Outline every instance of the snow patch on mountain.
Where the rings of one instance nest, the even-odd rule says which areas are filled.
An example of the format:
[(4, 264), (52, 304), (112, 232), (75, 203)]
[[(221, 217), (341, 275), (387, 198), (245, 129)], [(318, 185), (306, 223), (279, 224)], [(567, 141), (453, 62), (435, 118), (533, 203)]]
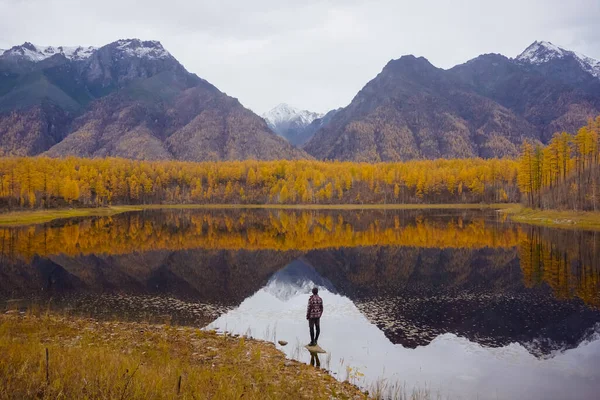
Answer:
[(599, 61), (576, 52), (572, 52), (574, 53), (581, 67), (592, 75), (600, 79), (600, 61)]
[(562, 59), (568, 57), (572, 57), (578, 62), (582, 69), (589, 73), (597, 78), (600, 78), (600, 61), (594, 59), (573, 51), (567, 50), (546, 41), (536, 41), (525, 49), (521, 54), (517, 56), (516, 61), (525, 62), (536, 65), (543, 64), (556, 59)]
[(272, 128), (283, 124), (296, 123), (305, 126), (309, 124), (314, 120), (323, 116), (323, 114), (318, 113), (305, 110), (301, 110), (284, 103), (281, 103), (269, 111), (262, 115), (262, 116)]
[(52, 46), (46, 46), (36, 45), (26, 41), (23, 45), (15, 46), (10, 49), (0, 53), (3, 56), (7, 56), (11, 55), (15, 56), (19, 56), (34, 62), (39, 62), (56, 55), (61, 54), (71, 60), (82, 60), (91, 56), (97, 49), (97, 48), (90, 46), (86, 47), (80, 46), (60, 46), (56, 47)]
[(523, 61), (538, 65), (557, 58), (563, 58), (565, 55), (565, 51), (559, 47), (552, 44), (553, 43), (542, 41), (536, 41), (525, 49), (521, 54), (517, 56), (517, 61)]
[(159, 59), (163, 59), (171, 57), (171, 55), (162, 45), (159, 41), (142, 41), (138, 39), (124, 39), (116, 42), (116, 48), (126, 55), (140, 58)]
[[(70, 60), (85, 60), (94, 54), (99, 49), (92, 46), (85, 47), (83, 46), (46, 46), (36, 45), (26, 41), (23, 45), (15, 46), (5, 52), (0, 51), (0, 56), (12, 56), (26, 59), (33, 62), (39, 62), (56, 55), (60, 54)], [(123, 39), (108, 45), (113, 47), (123, 57), (127, 56), (132, 57), (151, 59), (164, 59), (172, 56), (162, 45), (159, 41), (143, 41), (139, 39)]]

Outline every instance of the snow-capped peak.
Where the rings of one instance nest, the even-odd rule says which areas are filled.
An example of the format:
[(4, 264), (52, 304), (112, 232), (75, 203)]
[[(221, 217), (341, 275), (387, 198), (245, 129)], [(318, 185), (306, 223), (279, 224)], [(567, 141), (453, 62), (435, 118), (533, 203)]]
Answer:
[(566, 50), (563, 49), (549, 42), (543, 41), (536, 41), (525, 49), (521, 54), (517, 56), (517, 60), (528, 62), (534, 64), (541, 64), (557, 58), (563, 58), (566, 54)]
[(308, 125), (314, 120), (323, 116), (323, 114), (318, 113), (305, 110), (301, 110), (284, 103), (283, 102), (261, 116), (272, 126), (276, 126), (283, 123), (295, 122), (304, 125)]
[(162, 59), (171, 57), (170, 53), (165, 49), (159, 41), (143, 41), (139, 39), (122, 39), (114, 43), (114, 44), (118, 50), (130, 56), (142, 58), (158, 59)]
[(97, 48), (90, 46), (86, 47), (80, 46), (60, 46), (56, 47), (52, 46), (47, 46), (35, 45), (29, 42), (25, 42), (24, 44), (12, 47), (12, 48), (3, 52), (0, 51), (0, 55), (6, 56), (10, 55), (22, 57), (31, 61), (36, 62), (42, 61), (55, 55), (60, 54), (71, 60), (81, 60), (90, 57)]
[[(0, 56), (11, 56), (26, 59), (35, 62), (39, 62), (58, 54), (61, 54), (69, 60), (83, 60), (88, 58), (99, 49), (91, 46), (86, 47), (82, 46), (42, 46), (33, 44), (28, 41), (23, 44), (2, 52), (0, 49)], [(140, 58), (157, 59), (163, 59), (171, 57), (170, 53), (164, 49), (159, 41), (143, 41), (139, 39), (121, 39), (109, 45), (114, 50), (123, 55)]]
[(521, 54), (516, 57), (516, 60), (536, 65), (540, 65), (556, 59), (562, 59), (568, 57), (572, 57), (578, 62), (582, 69), (594, 76), (600, 79), (600, 61), (591, 58), (579, 53), (562, 48), (546, 41), (536, 41), (525, 49)]

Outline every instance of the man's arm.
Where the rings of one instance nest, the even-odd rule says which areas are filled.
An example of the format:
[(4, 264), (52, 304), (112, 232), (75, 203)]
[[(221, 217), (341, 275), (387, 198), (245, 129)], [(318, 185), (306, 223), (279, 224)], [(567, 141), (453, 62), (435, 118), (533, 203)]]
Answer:
[(311, 300), (309, 297), (307, 309), (306, 317), (307, 321), (309, 318), (311, 306)]
[(322, 298), (320, 302), (319, 301), (319, 306), (320, 314), (322, 314), (324, 309), (323, 307), (323, 303)]

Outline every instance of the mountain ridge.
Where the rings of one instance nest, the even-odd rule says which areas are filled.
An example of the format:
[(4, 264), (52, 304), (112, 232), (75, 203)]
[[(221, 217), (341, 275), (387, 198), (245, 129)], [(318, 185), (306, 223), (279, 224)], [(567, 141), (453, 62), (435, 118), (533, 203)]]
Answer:
[(191, 161), (213, 161), (235, 159), (286, 159), (311, 158), (307, 154), (275, 135), (261, 118), (205, 80), (188, 71), (157, 41), (145, 41), (138, 39), (121, 39), (98, 48), (68, 47), (37, 46), (27, 42), (23, 45), (13, 47), (0, 56), (0, 155), (27, 156), (41, 154), (56, 157), (69, 156), (95, 157), (116, 156), (139, 159), (177, 159)]
[(243, 159), (312, 158), (371, 162), (408, 160), (418, 158), (515, 157), (523, 140), (546, 143), (556, 131), (574, 131), (600, 112), (600, 61), (545, 41), (536, 41), (514, 58), (492, 53), (482, 55), (448, 69), (437, 68), (424, 58), (408, 55), (389, 61), (380, 72), (360, 90), (348, 106), (323, 114), (297, 109), (283, 103), (259, 117), (203, 79), (185, 69), (157, 40), (121, 39), (98, 48), (91, 46), (40, 46), (27, 42), (0, 52), (0, 155), (24, 156), (42, 154), (58, 157), (69, 155), (88, 157), (117, 156), (141, 159), (178, 159), (192, 161)]
[(447, 70), (435, 67), (426, 58), (409, 55), (388, 62), (379, 74), (362, 88), (347, 107), (342, 108), (325, 126), (320, 127), (303, 148), (317, 159), (331, 159), (364, 162), (380, 162), (403, 161), (417, 158), (516, 157), (524, 140), (547, 142), (555, 132), (576, 130), (594, 116), (600, 114), (600, 80), (581, 65), (583, 60), (594, 65), (595, 60), (567, 51), (555, 46), (548, 48), (537, 41), (522, 52), (519, 60), (496, 54), (482, 55)]

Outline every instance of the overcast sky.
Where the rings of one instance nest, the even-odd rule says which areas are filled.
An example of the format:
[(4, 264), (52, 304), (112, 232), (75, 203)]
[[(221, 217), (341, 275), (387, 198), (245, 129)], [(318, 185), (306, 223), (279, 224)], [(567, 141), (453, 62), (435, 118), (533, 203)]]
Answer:
[(210, 0), (0, 0), (0, 49), (27, 41), (41, 45), (101, 45), (123, 38), (157, 39), (190, 71), (206, 79), (256, 112), (263, 113), (282, 101), (298, 107), (321, 112), (347, 105), (358, 91), (383, 68), (388, 61), (406, 54), (424, 56), (437, 67), (448, 68), (484, 53), (494, 52), (514, 57), (535, 40), (546, 40), (600, 60), (600, 0), (457, 0), (451, 1), (435, 0)]

